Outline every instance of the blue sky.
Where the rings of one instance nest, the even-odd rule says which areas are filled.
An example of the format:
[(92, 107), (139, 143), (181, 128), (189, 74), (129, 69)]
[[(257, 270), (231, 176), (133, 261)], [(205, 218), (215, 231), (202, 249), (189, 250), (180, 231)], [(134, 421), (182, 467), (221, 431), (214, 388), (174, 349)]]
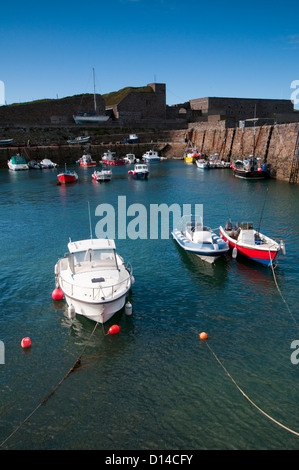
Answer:
[(156, 0), (71, 0), (53, 0), (49, 2), (4, 0), (0, 9), (0, 79), (5, 85), (5, 99), (8, 104), (47, 98), (63, 97), (93, 91), (92, 68), (96, 71), (96, 91), (101, 94), (116, 91), (127, 86), (143, 86), (155, 81), (166, 84), (166, 102), (170, 105), (206, 96), (291, 99), (291, 82), (299, 79), (299, 1), (246, 1)]

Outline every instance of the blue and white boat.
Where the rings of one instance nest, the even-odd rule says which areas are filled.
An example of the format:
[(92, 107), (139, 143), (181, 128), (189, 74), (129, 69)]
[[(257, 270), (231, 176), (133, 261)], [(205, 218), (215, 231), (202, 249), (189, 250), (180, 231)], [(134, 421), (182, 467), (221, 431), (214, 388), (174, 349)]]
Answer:
[(205, 261), (212, 263), (218, 258), (228, 252), (229, 248), (229, 243), (225, 241), (208, 227), (202, 225), (202, 221), (197, 221), (194, 216), (184, 216), (181, 221), (181, 225), (180, 229), (174, 229), (172, 235), (181, 248), (188, 252), (193, 253)]
[(210, 167), (209, 161), (207, 161), (203, 159), (198, 159), (200, 160), (196, 160), (196, 164), (199, 169), (209, 169)]
[(160, 162), (161, 160), (161, 158), (159, 156), (157, 151), (150, 150), (143, 154), (142, 159), (144, 162), (149, 163), (156, 162)]
[(3, 139), (5, 140), (0, 140), (0, 145), (8, 145), (12, 143), (13, 141), (13, 139)]
[(88, 142), (90, 138), (90, 136), (83, 137), (79, 136), (80, 137), (76, 137), (76, 138), (71, 140), (67, 140), (67, 143), (72, 144), (83, 144)]
[(129, 170), (128, 173), (130, 175), (135, 179), (143, 179), (143, 180), (148, 178), (149, 172), (148, 165), (146, 164), (136, 164), (133, 170)]

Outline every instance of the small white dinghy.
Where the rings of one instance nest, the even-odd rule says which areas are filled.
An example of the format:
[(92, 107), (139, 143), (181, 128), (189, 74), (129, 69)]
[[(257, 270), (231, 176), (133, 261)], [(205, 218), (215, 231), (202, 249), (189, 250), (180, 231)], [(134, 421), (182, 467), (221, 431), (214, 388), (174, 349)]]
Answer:
[(186, 216), (188, 221), (181, 219), (181, 229), (176, 229), (172, 232), (172, 236), (183, 249), (198, 256), (205, 261), (212, 263), (218, 258), (228, 252), (229, 248), (229, 244), (216, 234), (209, 227), (203, 226), (202, 221), (198, 222), (191, 216)]
[(107, 321), (124, 306), (127, 295), (131, 287), (133, 278), (131, 267), (126, 266), (121, 256), (117, 254), (114, 240), (110, 239), (88, 239), (73, 242), (69, 241), (68, 247), (69, 253), (59, 260), (55, 266), (56, 287), (61, 289), (68, 305), (69, 316), (76, 314), (82, 315), (92, 320), (103, 324)]

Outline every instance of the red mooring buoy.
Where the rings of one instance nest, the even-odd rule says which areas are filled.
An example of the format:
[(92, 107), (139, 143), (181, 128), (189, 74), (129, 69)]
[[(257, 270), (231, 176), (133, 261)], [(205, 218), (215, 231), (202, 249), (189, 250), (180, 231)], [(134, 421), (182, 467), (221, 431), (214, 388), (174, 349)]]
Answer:
[(29, 337), (26, 337), (22, 339), (21, 344), (22, 348), (27, 348), (31, 346), (31, 341)]
[(111, 334), (115, 334), (119, 333), (120, 329), (121, 328), (117, 325), (113, 325), (109, 328), (108, 333)]
[(60, 300), (62, 299), (64, 295), (61, 289), (59, 288), (55, 288), (52, 293), (52, 296), (53, 300)]
[(205, 340), (209, 337), (208, 336), (206, 332), (201, 332), (199, 335), (199, 336), (201, 340)]

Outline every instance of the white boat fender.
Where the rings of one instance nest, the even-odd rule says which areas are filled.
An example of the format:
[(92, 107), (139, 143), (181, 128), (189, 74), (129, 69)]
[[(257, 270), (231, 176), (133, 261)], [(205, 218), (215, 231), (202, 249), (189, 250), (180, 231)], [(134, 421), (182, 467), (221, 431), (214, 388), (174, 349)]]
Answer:
[(284, 256), (286, 255), (286, 251), (285, 244), (283, 240), (282, 241), (281, 239), (280, 244), (281, 251)]
[(75, 318), (75, 309), (73, 305), (71, 304), (68, 308), (68, 318), (72, 320)]
[(237, 256), (237, 250), (236, 246), (235, 246), (232, 251), (232, 257), (235, 259)]
[(135, 281), (135, 279), (133, 275), (130, 276), (131, 281), (131, 285), (134, 285)]
[(125, 305), (125, 314), (129, 316), (130, 315), (132, 314), (132, 304), (128, 301)]

